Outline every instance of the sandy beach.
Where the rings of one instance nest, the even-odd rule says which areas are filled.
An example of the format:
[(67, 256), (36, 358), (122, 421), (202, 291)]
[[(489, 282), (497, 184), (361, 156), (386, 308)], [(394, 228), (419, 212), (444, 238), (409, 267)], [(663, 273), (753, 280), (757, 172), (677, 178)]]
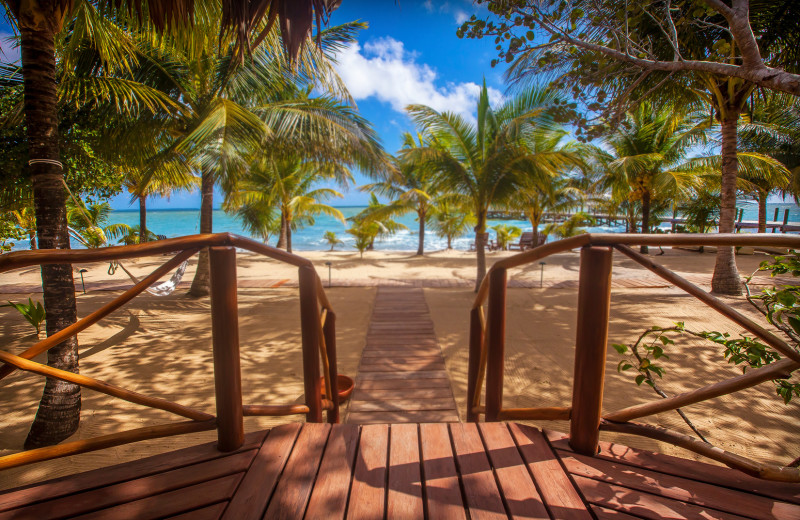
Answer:
[[(188, 298), (184, 289), (195, 271), (191, 263), (182, 286), (169, 297), (141, 296), (80, 335), (81, 372), (144, 394), (166, 398), (214, 413), (214, 396), (208, 299)], [(337, 337), (340, 373), (356, 375), (377, 284), (423, 286), (461, 417), (465, 419), (468, 312), (474, 298), (475, 253), (441, 250), (418, 257), (409, 252), (367, 252), (362, 259), (357, 252), (303, 252), (313, 262), (324, 284), (332, 283), (326, 291), (337, 314)], [(547, 257), (544, 269), (537, 263), (511, 271), (507, 305), (505, 407), (569, 406), (571, 397), (579, 260), (577, 251)], [(282, 404), (302, 402), (303, 394), (296, 268), (247, 253), (238, 256), (241, 357), (245, 404)], [(716, 446), (762, 461), (784, 464), (800, 455), (796, 440), (800, 427), (800, 399), (784, 406), (769, 382), (752, 389), (691, 407), (685, 411)], [(668, 326), (680, 320), (694, 330), (716, 330), (739, 334), (741, 329), (706, 306), (624, 258), (615, 255), (609, 342), (630, 344), (651, 325)], [(122, 462), (216, 439), (214, 431), (127, 445), (1, 472), (0, 485), (3, 489)], [(668, 393), (678, 393), (738, 374), (740, 370), (724, 362), (720, 345), (684, 337), (670, 349), (663, 385)], [(84, 389), (81, 428), (71, 439), (86, 438), (173, 420), (170, 415)], [(5, 419), (0, 427), (0, 455), (19, 451), (35, 412), (44, 380), (37, 375), (17, 372), (0, 383), (0, 411)], [(83, 265), (87, 294), (81, 294), (80, 277), (76, 276), (79, 317), (106, 304), (132, 283), (120, 270), (110, 276), (105, 263)], [(621, 357), (609, 348), (604, 408), (610, 410), (659, 398), (647, 387), (637, 388), (630, 373), (618, 374), (615, 368)], [(709, 283), (715, 255), (667, 249), (662, 257), (656, 247), (650, 254), (658, 262), (700, 285)], [(13, 309), (0, 307), (1, 349), (18, 354), (37, 340), (30, 325)], [(0, 300), (41, 299), (38, 267), (0, 274)], [(698, 458), (677, 448), (638, 437), (603, 435), (604, 439), (690, 458)], [(125, 266), (137, 276), (148, 274), (168, 256), (126, 261)], [(642, 420), (685, 432), (689, 431), (673, 412)], [(245, 419), (247, 432), (265, 428), (303, 417)], [(739, 272), (749, 275), (766, 256), (760, 255), (739, 255)], [(762, 319), (742, 297), (723, 300), (755, 319)], [(568, 423), (541, 423), (546, 427), (566, 432)], [(487, 254), (489, 264), (512, 253), (496, 252)]]

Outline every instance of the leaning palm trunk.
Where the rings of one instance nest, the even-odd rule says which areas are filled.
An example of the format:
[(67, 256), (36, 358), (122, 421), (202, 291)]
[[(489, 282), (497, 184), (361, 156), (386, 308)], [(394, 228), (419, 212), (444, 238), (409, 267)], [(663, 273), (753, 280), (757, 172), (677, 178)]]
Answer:
[[(43, 23), (34, 29), (21, 22), (19, 26), (22, 40), (21, 53), (25, 95), (24, 99), (31, 173), (39, 248), (48, 249), (69, 249), (69, 242), (67, 228), (63, 170), (58, 164), (59, 157), (57, 107), (57, 93), (55, 75), (54, 33)], [(80, 417), (80, 386), (47, 377), (37, 413), (24, 445), (28, 449), (55, 444), (68, 437), (77, 430)], [(74, 283), (70, 264), (46, 264), (41, 266), (44, 305), (46, 312), (46, 331), (49, 336), (75, 323), (77, 319)], [(78, 346), (77, 337), (73, 337), (48, 350), (47, 360), (49, 366), (77, 373), (79, 369)]]
[(281, 222), (280, 227), (279, 238), (276, 247), (282, 249), (287, 249), (288, 238), (287, 233), (287, 221), (285, 212), (282, 211), (281, 216)]
[(146, 197), (142, 195), (138, 196), (139, 202), (139, 221), (140, 228), (139, 243), (145, 243), (147, 240), (146, 217)]
[[(734, 231), (735, 218), (736, 182), (738, 166), (737, 153), (737, 127), (739, 115), (739, 111), (730, 108), (721, 120), (722, 132), (722, 174), (719, 228), (719, 233), (730, 233)], [(717, 252), (715, 268), (712, 279), (712, 291), (719, 294), (737, 295), (742, 293), (741, 284), (732, 247), (719, 247)]]
[[(201, 180), (201, 201), (200, 224), (200, 233), (211, 233), (213, 228), (212, 224), (213, 206), (213, 192), (214, 182), (213, 173), (207, 170), (203, 170)], [(204, 248), (199, 251), (197, 269), (188, 295), (197, 297), (204, 296), (209, 294), (209, 275), (210, 271), (209, 262), (208, 249)]]

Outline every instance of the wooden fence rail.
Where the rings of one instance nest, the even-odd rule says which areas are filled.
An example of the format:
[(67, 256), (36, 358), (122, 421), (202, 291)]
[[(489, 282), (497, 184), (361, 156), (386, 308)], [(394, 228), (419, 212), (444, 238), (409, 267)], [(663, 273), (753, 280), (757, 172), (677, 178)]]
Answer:
[[(137, 404), (170, 412), (192, 421), (156, 425), (22, 452), (0, 457), (0, 470), (79, 453), (150, 439), (214, 429), (218, 432), (218, 450), (231, 451), (240, 448), (244, 441), (243, 416), (279, 416), (303, 414), (308, 422), (321, 422), (324, 411), (329, 422), (339, 422), (338, 392), (334, 391), (337, 374), (336, 358), (335, 315), (312, 263), (306, 259), (243, 237), (223, 233), (190, 236), (130, 246), (119, 246), (89, 250), (41, 250), (16, 252), (0, 256), (0, 273), (19, 268), (42, 264), (110, 261), (168, 253), (178, 253), (135, 285), (99, 309), (66, 328), (33, 345), (19, 355), (0, 351), (0, 379), (17, 369), (67, 381)], [(216, 415), (211, 414), (160, 398), (147, 396), (83, 375), (48, 367), (31, 359), (84, 330), (120, 308), (205, 246), (209, 248), (211, 313)], [(305, 404), (242, 404), (238, 325), (236, 248), (248, 250), (297, 267), (300, 284), (301, 323)], [(320, 391), (320, 362), (326, 391), (324, 399)]]
[[(631, 248), (636, 245), (661, 246), (697, 246), (701, 245), (775, 247), (800, 249), (800, 237), (771, 234), (586, 234), (544, 245), (497, 262), (490, 269), (479, 288), (470, 313), (470, 332), (468, 378), (467, 421), (477, 422), (482, 414), (486, 421), (511, 420), (570, 420), (570, 446), (579, 453), (594, 455), (598, 448), (600, 429), (652, 437), (693, 451), (760, 478), (800, 483), (800, 469), (758, 463), (741, 456), (720, 450), (698, 440), (665, 429), (636, 424), (629, 421), (697, 403), (742, 390), (772, 379), (788, 377), (800, 367), (800, 352), (783, 339), (715, 297)], [(732, 378), (672, 397), (602, 414), (602, 405), (610, 299), (612, 250), (616, 250), (693, 296), (738, 324), (787, 358)], [(505, 316), (505, 293), (509, 269), (528, 264), (550, 255), (575, 249), (581, 248), (581, 257), (574, 379), (571, 407), (539, 407), (506, 409), (502, 408)], [(485, 405), (481, 400), (485, 380)], [(487, 307), (485, 321), (483, 306)]]

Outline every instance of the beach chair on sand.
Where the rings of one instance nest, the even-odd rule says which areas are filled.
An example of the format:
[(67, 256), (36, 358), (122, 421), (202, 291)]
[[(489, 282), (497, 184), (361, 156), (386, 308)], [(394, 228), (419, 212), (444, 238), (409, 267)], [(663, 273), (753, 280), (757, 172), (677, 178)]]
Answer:
[(509, 244), (508, 247), (509, 250), (516, 250), (523, 251), (526, 249), (533, 248), (533, 232), (523, 232), (520, 237), (518, 243), (514, 244)]
[[(497, 247), (496, 243), (492, 240), (489, 239), (489, 233), (484, 233), (484, 239), (486, 246), (486, 250), (492, 251), (496, 249)], [(475, 241), (470, 244), (469, 251), (475, 251), (477, 250)]]

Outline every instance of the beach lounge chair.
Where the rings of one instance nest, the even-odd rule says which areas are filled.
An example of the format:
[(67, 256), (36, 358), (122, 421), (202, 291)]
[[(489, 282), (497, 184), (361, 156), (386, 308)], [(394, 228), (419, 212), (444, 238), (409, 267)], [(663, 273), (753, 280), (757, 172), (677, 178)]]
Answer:
[(534, 247), (533, 244), (533, 232), (523, 232), (519, 239), (518, 243), (514, 244), (509, 244), (508, 247), (509, 250), (516, 250), (523, 251), (526, 249)]
[[(489, 239), (489, 233), (484, 233), (484, 238), (487, 250), (492, 251), (498, 248), (494, 240)], [(470, 245), (469, 251), (476, 251), (476, 243), (473, 241)]]

